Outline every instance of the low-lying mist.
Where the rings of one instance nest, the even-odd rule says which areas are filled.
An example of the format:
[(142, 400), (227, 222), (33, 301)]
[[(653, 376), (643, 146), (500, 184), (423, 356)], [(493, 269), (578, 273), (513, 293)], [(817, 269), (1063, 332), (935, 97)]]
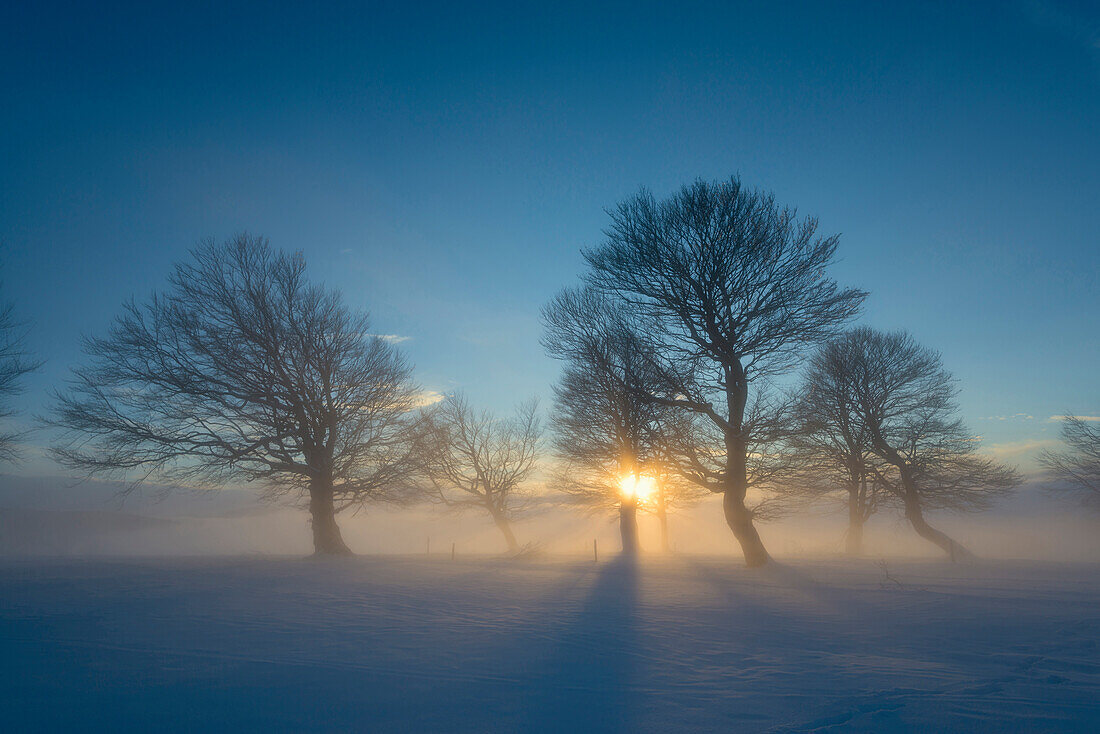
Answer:
[[(284, 555), (307, 555), (313, 552), (308, 513), (298, 508), (261, 502), (252, 491), (234, 489), (205, 493), (139, 490), (121, 499), (118, 484), (87, 482), (73, 486), (64, 479), (4, 477), (0, 479), (0, 556)], [(1011, 500), (990, 511), (972, 515), (943, 514), (937, 523), (981, 557), (1100, 562), (1100, 519), (1056, 501), (1036, 487), (1025, 487)], [(488, 518), (475, 513), (456, 514), (425, 508), (369, 507), (359, 512), (340, 514), (340, 527), (349, 546), (358, 554), (428, 554), (448, 559), (453, 550), (456, 556), (505, 554), (504, 540)], [(602, 558), (616, 553), (620, 544), (615, 513), (594, 514), (570, 507), (553, 507), (519, 520), (514, 527), (520, 544), (542, 554), (592, 558), (594, 540)], [(759, 524), (764, 541), (775, 558), (834, 556), (844, 553), (845, 511), (839, 504), (805, 509)], [(729, 555), (732, 562), (740, 560), (739, 548), (725, 524), (717, 497), (669, 516), (670, 546), (677, 553)], [(943, 557), (939, 550), (915, 535), (897, 510), (888, 509), (871, 518), (864, 531), (865, 557)], [(657, 552), (660, 547), (657, 520), (643, 513), (639, 521), (643, 551)]]

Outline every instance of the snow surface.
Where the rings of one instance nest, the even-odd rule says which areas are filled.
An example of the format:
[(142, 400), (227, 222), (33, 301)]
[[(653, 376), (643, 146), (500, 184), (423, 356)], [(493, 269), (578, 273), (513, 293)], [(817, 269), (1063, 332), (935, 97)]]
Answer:
[(804, 561), (752, 572), (732, 557), (644, 557), (635, 565), (618, 560), (458, 558), (440, 557), (360, 557), (334, 560), (259, 557), (103, 560), (0, 559), (0, 731), (570, 731), (1100, 731), (1100, 565), (991, 561), (956, 566), (940, 562)]

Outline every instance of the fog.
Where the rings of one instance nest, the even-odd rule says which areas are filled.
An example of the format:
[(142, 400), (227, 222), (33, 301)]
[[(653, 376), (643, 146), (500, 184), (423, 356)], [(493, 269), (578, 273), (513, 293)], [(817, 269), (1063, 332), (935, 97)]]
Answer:
[[(308, 514), (302, 508), (264, 502), (249, 488), (201, 492), (145, 488), (123, 495), (121, 485), (106, 482), (0, 476), (0, 556), (31, 556), (302, 555), (313, 553)], [(1059, 561), (1100, 561), (1099, 519), (1031, 483), (988, 513), (936, 515), (937, 523), (981, 557)], [(505, 545), (499, 532), (487, 518), (477, 513), (457, 514), (424, 507), (392, 508), (376, 506), (339, 515), (341, 529), (350, 547), (360, 555), (451, 555), (466, 557), (504, 555)], [(619, 530), (615, 513), (591, 513), (575, 507), (546, 505), (516, 522), (517, 539), (538, 555), (584, 558), (593, 556), (593, 540), (603, 557), (619, 551)], [(840, 503), (799, 510), (761, 524), (761, 534), (774, 557), (795, 559), (842, 555), (847, 518)], [(669, 532), (673, 552), (739, 558), (739, 549), (724, 521), (718, 497), (670, 515)], [(869, 521), (865, 530), (865, 557), (941, 558), (943, 553), (914, 534), (897, 509), (886, 508)], [(654, 552), (659, 548), (657, 519), (643, 512), (639, 520), (643, 550)]]

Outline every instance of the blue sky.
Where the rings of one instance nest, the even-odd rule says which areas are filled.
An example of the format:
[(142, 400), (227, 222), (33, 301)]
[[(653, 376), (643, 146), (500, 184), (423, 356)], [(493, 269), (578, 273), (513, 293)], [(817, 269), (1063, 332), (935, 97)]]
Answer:
[[(47, 394), (79, 359), (79, 337), (104, 331), (125, 298), (147, 295), (198, 240), (248, 230), (306, 254), (313, 276), (343, 290), (352, 304), (371, 310), (378, 333), (402, 335), (423, 386), (440, 391), (464, 389), (475, 403), (502, 410), (531, 395), (547, 396), (558, 369), (539, 349), (538, 309), (557, 289), (577, 281), (581, 248), (599, 241), (606, 208), (645, 185), (661, 196), (697, 177), (739, 175), (842, 235), (837, 279), (872, 291), (863, 321), (884, 328), (905, 327), (941, 353), (960, 380), (963, 414), (994, 450), (1015, 463), (1058, 432), (1050, 416), (1070, 412), (1100, 417), (1100, 225), (1100, 13), (1089, 3), (821, 3), (680, 3), (483, 5), (398, 3), (302, 9), (292, 4), (187, 3), (172, 11), (137, 5), (10, 3), (0, 9), (0, 238), (3, 245), (3, 292), (35, 326), (29, 343), (47, 363), (19, 401), (27, 415), (43, 411)], [(57, 471), (32, 453), (22, 472)]]

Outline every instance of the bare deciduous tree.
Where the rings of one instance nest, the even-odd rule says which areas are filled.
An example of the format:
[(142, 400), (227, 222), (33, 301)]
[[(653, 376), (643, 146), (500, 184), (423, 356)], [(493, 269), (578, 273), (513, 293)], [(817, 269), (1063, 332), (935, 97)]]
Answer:
[(510, 526), (526, 482), (536, 469), (540, 451), (541, 429), (535, 400), (517, 406), (515, 417), (500, 420), (488, 412), (474, 412), (463, 395), (451, 395), (428, 412), (420, 452), (420, 465), (432, 488), (432, 498), (448, 506), (458, 508), (476, 508), (487, 511), (504, 537), (511, 553), (521, 549)]
[[(22, 391), (22, 380), (27, 374), (41, 367), (41, 362), (30, 358), (25, 346), (26, 326), (16, 318), (14, 306), (8, 305), (0, 308), (0, 420), (9, 420), (16, 415), (15, 409), (11, 407), (11, 398)], [(11, 461), (19, 458), (18, 442), (23, 434), (17, 430), (8, 430), (0, 434), (0, 460)]]
[(761, 566), (770, 558), (753, 523), (754, 512), (746, 505), (752, 437), (746, 432), (745, 416), (750, 405), (750, 384), (788, 370), (798, 362), (807, 347), (829, 337), (857, 311), (866, 294), (861, 291), (841, 288), (825, 273), (836, 251), (838, 236), (818, 237), (816, 219), (798, 218), (793, 210), (778, 206), (772, 196), (748, 190), (735, 178), (720, 183), (696, 182), (660, 203), (645, 191), (614, 209), (604, 243), (584, 253), (591, 267), (587, 279), (597, 290), (625, 301), (650, 327), (650, 334), (669, 374), (683, 376), (679, 384), (669, 384), (656, 399), (663, 405), (696, 413), (712, 424), (721, 437), (721, 461), (713, 479), (723, 495), (725, 520), (741, 544), (748, 566)]
[(788, 490), (803, 497), (833, 496), (839, 489), (844, 495), (849, 521), (846, 537), (846, 549), (849, 554), (857, 555), (861, 552), (864, 524), (879, 507), (884, 495), (883, 486), (874, 467), (876, 458), (870, 446), (869, 434), (862, 420), (849, 384), (848, 366), (835, 342), (825, 345), (811, 358), (794, 408), (798, 422), (798, 428), (788, 442), (788, 447), (800, 469)]
[[(669, 470), (674, 465), (669, 452), (680, 445), (670, 437), (682, 422), (673, 410), (649, 398), (664, 381), (646, 341), (621, 307), (590, 289), (562, 291), (542, 312), (546, 329), (543, 342), (549, 353), (567, 363), (555, 389), (555, 410), (553, 418), (556, 452), (564, 464), (557, 481), (565, 493), (588, 505), (618, 508), (623, 552), (638, 552), (637, 512), (644, 509), (656, 513), (660, 525), (662, 547), (668, 550), (668, 509), (695, 501), (705, 492)], [(637, 488), (653, 489), (651, 498), (638, 495)]]
[(641, 474), (650, 456), (661, 407), (644, 396), (652, 387), (646, 349), (620, 309), (590, 289), (564, 291), (542, 310), (545, 329), (543, 343), (549, 354), (567, 363), (555, 388), (554, 443), (557, 454), (569, 469), (561, 478), (563, 491), (584, 502), (618, 506), (621, 542), (624, 554), (639, 551), (637, 518), (638, 498), (633, 492), (620, 492), (623, 483)]
[(977, 454), (978, 441), (957, 416), (956, 389), (952, 376), (943, 368), (939, 354), (918, 344), (905, 332), (885, 333), (859, 326), (830, 343), (820, 352), (830, 363), (849, 395), (847, 402), (854, 406), (859, 423), (857, 430), (864, 433), (870, 450), (885, 466), (869, 465), (879, 482), (901, 502), (907, 519), (920, 536), (937, 545), (954, 560), (971, 554), (961, 545), (928, 523), (924, 513), (928, 508), (970, 512), (987, 508), (993, 500), (1014, 488), (1020, 481), (1015, 471)]
[(409, 431), (418, 391), (410, 381), (411, 367), (392, 345), (370, 333), (367, 316), (349, 311), (337, 292), (307, 282), (303, 257), (273, 250), (263, 238), (241, 235), (221, 245), (208, 241), (193, 251), (193, 260), (175, 266), (169, 289), (141, 305), (129, 303), (106, 336), (85, 341), (90, 363), (75, 370), (71, 388), (59, 394), (50, 423), (64, 432), (53, 453), (64, 465), (90, 473), (123, 476), (137, 484), (150, 478), (208, 488), (233, 480), (262, 481), (269, 493), (308, 497), (317, 554), (350, 554), (334, 518), (339, 509), (371, 499), (400, 499), (402, 485), (414, 466)]
[(1040, 461), (1051, 473), (1055, 479), (1063, 484), (1066, 488), (1079, 494), (1088, 505), (1100, 506), (1100, 431), (1089, 426), (1084, 419), (1074, 416), (1065, 416), (1062, 421), (1061, 433), (1065, 448), (1061, 451), (1044, 451), (1040, 456)]

